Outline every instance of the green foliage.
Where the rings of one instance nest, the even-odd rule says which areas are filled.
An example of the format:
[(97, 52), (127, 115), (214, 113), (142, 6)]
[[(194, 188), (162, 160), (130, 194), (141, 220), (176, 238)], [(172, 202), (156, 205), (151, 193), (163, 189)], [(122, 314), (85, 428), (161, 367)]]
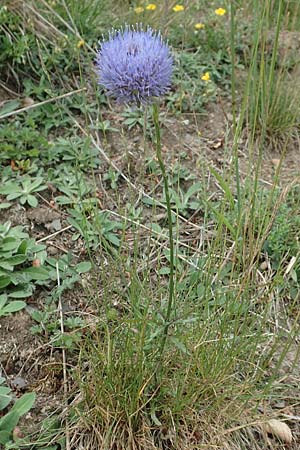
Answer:
[(81, 329), (85, 324), (84, 320), (78, 316), (68, 316), (64, 321), (64, 333), (61, 332), (61, 323), (56, 303), (61, 296), (69, 290), (75, 289), (75, 285), (82, 282), (82, 274), (89, 272), (93, 265), (88, 261), (83, 261), (75, 265), (73, 264), (69, 255), (65, 255), (58, 260), (54, 258), (47, 258), (47, 262), (49, 269), (49, 278), (57, 283), (58, 277), (60, 281), (56, 287), (52, 289), (51, 293), (45, 300), (45, 306), (43, 310), (39, 310), (35, 309), (31, 310), (30, 314), (32, 318), (38, 324), (31, 327), (32, 334), (41, 334), (51, 338), (51, 345), (54, 347), (64, 347), (72, 350), (79, 343), (82, 334)]
[[(123, 124), (127, 126), (129, 130), (139, 125), (142, 129), (144, 127), (145, 115), (145, 113), (142, 108), (126, 108), (122, 113), (122, 117), (124, 117), (124, 119)], [(148, 127), (148, 122), (147, 125)]]
[(34, 194), (43, 190), (47, 189), (47, 186), (43, 184), (44, 182), (43, 178), (36, 177), (32, 180), (29, 176), (21, 178), (15, 182), (7, 182), (5, 186), (0, 189), (0, 194), (5, 195), (8, 201), (19, 199), (21, 206), (27, 203), (32, 207), (36, 207), (38, 204), (38, 199)]
[[(45, 258), (46, 254), (44, 245), (38, 244), (24, 232), (22, 226), (11, 227), (10, 221), (0, 225), (0, 294), (7, 293), (9, 298), (24, 298), (30, 296), (34, 292), (36, 283), (42, 283), (49, 279), (49, 271), (43, 266), (38, 267), (32, 266), (33, 260), (38, 259), (42, 262)], [(3, 301), (7, 297), (1, 297)], [(12, 307), (7, 305), (6, 309)]]
[(52, 302), (53, 300), (57, 300), (60, 295), (62, 295), (65, 290), (69, 290), (73, 288), (75, 284), (81, 281), (81, 274), (85, 273), (91, 270), (91, 263), (88, 261), (83, 261), (75, 265), (72, 262), (71, 255), (65, 255), (58, 259), (48, 257), (46, 261), (49, 266), (49, 278), (52, 280), (57, 282), (58, 273), (60, 280), (60, 284), (56, 288), (52, 290), (51, 294), (47, 301)]
[(6, 316), (10, 314), (18, 311), (26, 307), (26, 303), (23, 301), (10, 301), (7, 305), (8, 299), (7, 295), (3, 294), (1, 295), (0, 296), (0, 317)]
[[(202, 57), (202, 54), (199, 49), (196, 53), (184, 51), (176, 55), (177, 59), (174, 72), (174, 85), (179, 87), (179, 88), (167, 95), (167, 103), (170, 108), (174, 110), (178, 110), (182, 112), (192, 111), (197, 112), (203, 112), (204, 105), (210, 101), (214, 101), (217, 91), (216, 81), (221, 77), (216, 66), (213, 61), (208, 61)], [(208, 81), (201, 80), (201, 78), (206, 72), (210, 73), (210, 80)]]
[(48, 148), (48, 143), (41, 133), (32, 126), (24, 124), (23, 121), (17, 120), (12, 123), (8, 123), (3, 126), (0, 126), (0, 143), (1, 147), (0, 158), (0, 163), (7, 160), (23, 160), (27, 158), (37, 158), (41, 152), (43, 152)]
[(93, 169), (99, 166), (100, 161), (97, 149), (92, 146), (90, 138), (72, 137), (68, 139), (63, 138), (59, 138), (52, 143), (49, 150), (48, 155), (49, 162), (63, 162), (68, 163), (68, 170), (73, 165), (77, 168), (87, 171), (93, 168)]
[(22, 17), (10, 10), (7, 5), (5, 5), (0, 7), (0, 28), (2, 31), (0, 35), (0, 73), (7, 68), (8, 63), (12, 64), (14, 68), (19, 66), (24, 67), (27, 60), (27, 52), (34, 46), (35, 48), (35, 43), (33, 34), (29, 34), (22, 32)]
[(89, 208), (90, 215), (88, 218), (84, 211), (85, 207), (84, 203), (75, 209), (68, 209), (70, 216), (67, 221), (75, 228), (76, 232), (72, 237), (73, 240), (77, 240), (81, 236), (84, 240), (86, 247), (95, 250), (101, 245), (106, 246), (110, 244), (117, 247), (120, 245), (120, 240), (116, 232), (124, 227), (122, 224), (114, 220), (110, 219), (109, 213), (99, 211), (95, 204), (90, 211)]
[[(3, 416), (1, 413), (0, 422), (0, 444), (6, 446), (3, 448), (7, 449), (6, 445), (12, 440), (12, 434), (20, 419), (23, 416), (33, 407), (36, 397), (35, 393), (26, 393), (16, 400), (11, 408)], [(4, 385), (4, 378), (0, 377), (0, 413), (7, 409), (9, 405), (12, 401), (12, 396), (10, 388)]]

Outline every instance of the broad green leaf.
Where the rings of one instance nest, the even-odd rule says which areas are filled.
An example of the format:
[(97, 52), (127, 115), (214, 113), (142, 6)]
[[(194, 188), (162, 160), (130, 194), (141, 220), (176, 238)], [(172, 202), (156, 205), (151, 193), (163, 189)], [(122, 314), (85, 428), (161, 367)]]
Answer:
[(113, 244), (113, 245), (118, 246), (120, 245), (120, 240), (116, 235), (111, 233), (107, 233), (106, 235), (105, 233), (105, 238)]
[(11, 411), (13, 410), (11, 408), (10, 412), (0, 419), (0, 433), (4, 431), (11, 433), (17, 424), (19, 420), (20, 416), (15, 412)]
[(5, 252), (9, 251), (14, 250), (16, 249), (19, 243), (19, 240), (14, 237), (7, 237), (2, 241), (1, 246), (1, 251)]
[(5, 386), (0, 386), (0, 397), (4, 395), (7, 395), (10, 391), (11, 393), (11, 389), (9, 387)]
[(36, 207), (38, 205), (38, 201), (36, 197), (30, 194), (26, 197), (28, 204), (32, 207)]
[(21, 264), (25, 262), (27, 258), (23, 255), (17, 254), (9, 258), (6, 258), (6, 262), (12, 265), (13, 266)]
[(1, 268), (6, 270), (9, 271), (13, 271), (13, 266), (5, 261), (0, 261), (0, 266)]
[(197, 192), (201, 192), (202, 183), (198, 182), (199, 183), (194, 183), (188, 190), (185, 195), (188, 199), (189, 198)]
[(11, 283), (11, 279), (8, 277), (0, 277), (0, 289), (2, 289), (9, 285)]
[(20, 105), (20, 101), (15, 99), (10, 101), (9, 101), (4, 104), (4, 105), (0, 110), (0, 117), (11, 112), (17, 110)]
[(22, 301), (13, 301), (9, 303), (1, 310), (0, 308), (0, 316), (3, 315), (5, 315), (16, 312), (26, 307), (26, 303)]
[(26, 240), (23, 240), (19, 246), (17, 251), (18, 251), (19, 254), (23, 254), (25, 255), (27, 250), (28, 244)]
[(27, 393), (17, 400), (11, 409), (11, 413), (12, 412), (20, 417), (27, 413), (33, 406), (35, 402), (36, 396), (37, 395), (33, 392), (31, 393)]
[(25, 298), (31, 296), (33, 292), (33, 286), (31, 285), (27, 286), (23, 287), (25, 288), (19, 288), (9, 292), (9, 297), (12, 298)]
[[(0, 311), (1, 309), (2, 308), (3, 308), (7, 301), (7, 295), (3, 294), (1, 295), (0, 296)], [(1, 385), (1, 380), (0, 383)]]
[(48, 279), (49, 278), (49, 274), (48, 270), (43, 267), (31, 267), (23, 270), (24, 273), (28, 275), (29, 275), (32, 280), (36, 280), (43, 281)]
[(0, 429), (0, 444), (4, 445), (9, 442), (11, 433), (6, 431), (1, 431)]
[(0, 387), (0, 411), (1, 411), (6, 408), (11, 401), (12, 399), (11, 395), (7, 395), (11, 392), (10, 388), (6, 387)]
[(6, 209), (10, 207), (11, 205), (11, 203), (9, 203), (5, 202), (7, 203), (3, 202), (1, 203), (0, 204), (0, 209)]
[[(13, 193), (9, 193), (7, 196), (7, 200), (10, 200), (8, 201), (16, 199), (22, 195), (21, 192), (11, 192)], [(16, 189), (18, 189), (17, 185), (16, 184)], [(3, 195), (3, 192), (2, 193)]]
[(75, 269), (77, 273), (85, 273), (91, 270), (92, 266), (92, 264), (88, 261), (84, 261), (78, 264), (77, 265)]
[(170, 268), (168, 267), (164, 267), (160, 269), (158, 273), (161, 275), (166, 275), (170, 273)]

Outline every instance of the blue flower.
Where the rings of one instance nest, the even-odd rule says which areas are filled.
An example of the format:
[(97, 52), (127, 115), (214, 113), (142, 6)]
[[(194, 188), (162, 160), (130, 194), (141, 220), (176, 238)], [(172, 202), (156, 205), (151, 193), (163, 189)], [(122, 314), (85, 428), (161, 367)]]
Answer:
[(96, 62), (99, 83), (107, 89), (107, 94), (115, 97), (118, 102), (126, 103), (143, 104), (151, 103), (154, 97), (159, 97), (166, 93), (170, 88), (173, 65), (173, 59), (170, 53), (170, 49), (163, 41), (159, 32), (154, 32), (150, 27), (145, 31), (141, 28), (136, 29), (127, 27), (124, 30), (114, 31), (110, 34), (109, 40), (103, 42), (97, 55)]

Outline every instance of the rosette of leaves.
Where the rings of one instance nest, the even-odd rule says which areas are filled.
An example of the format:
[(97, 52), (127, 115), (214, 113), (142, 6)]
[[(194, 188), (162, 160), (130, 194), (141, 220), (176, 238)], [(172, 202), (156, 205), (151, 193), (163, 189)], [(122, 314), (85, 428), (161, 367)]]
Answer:
[[(36, 284), (42, 283), (49, 279), (49, 272), (46, 267), (34, 265), (34, 261), (42, 262), (46, 257), (45, 245), (38, 244), (24, 231), (22, 226), (18, 226), (12, 227), (10, 221), (0, 225), (0, 290), (2, 310), (7, 310), (7, 300), (11, 298), (25, 298), (29, 296), (34, 292)], [(19, 309), (19, 303), (15, 306)]]

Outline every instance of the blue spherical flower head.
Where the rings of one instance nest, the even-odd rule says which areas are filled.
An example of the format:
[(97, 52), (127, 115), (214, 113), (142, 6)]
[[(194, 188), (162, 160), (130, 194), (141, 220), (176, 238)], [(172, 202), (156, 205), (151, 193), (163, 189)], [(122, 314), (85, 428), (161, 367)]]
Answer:
[(124, 30), (114, 31), (110, 34), (109, 40), (103, 42), (97, 56), (96, 61), (97, 71), (99, 78), (99, 83), (107, 89), (107, 94), (115, 97), (118, 102), (141, 105), (153, 102), (153, 97), (159, 97), (165, 94), (169, 90), (171, 83), (171, 78), (173, 67), (173, 59), (170, 53), (169, 47), (164, 43), (160, 34), (149, 28), (145, 31), (126, 27)]

